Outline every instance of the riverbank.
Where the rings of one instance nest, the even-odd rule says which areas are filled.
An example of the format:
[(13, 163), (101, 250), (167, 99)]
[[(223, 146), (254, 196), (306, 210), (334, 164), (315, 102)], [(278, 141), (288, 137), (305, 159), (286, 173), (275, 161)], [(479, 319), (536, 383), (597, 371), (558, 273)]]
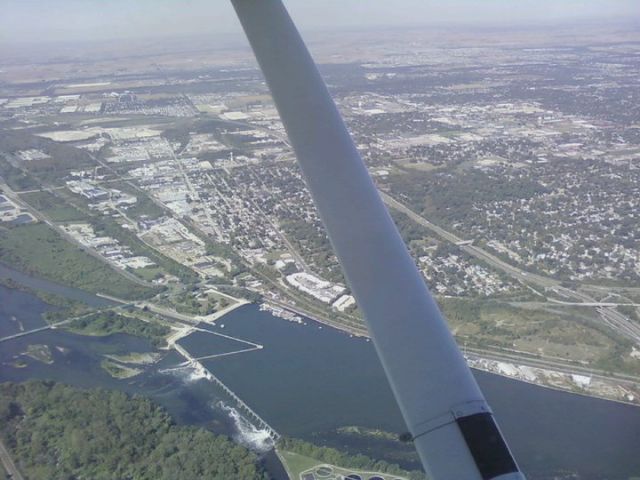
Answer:
[[(174, 350), (160, 350), (154, 347), (145, 339), (121, 333), (105, 336), (82, 336), (63, 329), (53, 329), (42, 319), (52, 308), (36, 296), (31, 289), (10, 289), (0, 286), (0, 331), (10, 335), (19, 330), (19, 322), (26, 331), (42, 328), (30, 336), (24, 336), (6, 342), (0, 349), (0, 382), (10, 382), (21, 383), (33, 380), (53, 381), (82, 388), (95, 388), (124, 391), (129, 394), (147, 397), (163, 405), (176, 419), (179, 424), (199, 426), (233, 439), (238, 443), (253, 448), (251, 442), (246, 441), (244, 428), (249, 428), (245, 419), (234, 416), (235, 410), (228, 411), (218, 404), (227, 398), (212, 381), (198, 382), (203, 373), (186, 370), (169, 375), (162, 373), (162, 369), (174, 366), (182, 360)], [(286, 480), (286, 476), (280, 475), (282, 468), (274, 454), (268, 456), (268, 467), (273, 479)], [(33, 345), (46, 345), (51, 353), (51, 361), (26, 355)], [(102, 364), (105, 359), (113, 362), (118, 368), (109, 373)], [(178, 339), (188, 333), (190, 327), (184, 326), (174, 333)], [(15, 365), (16, 359), (20, 359), (20, 365)]]
[(504, 361), (479, 357), (467, 353), (465, 357), (470, 367), (485, 372), (494, 374), (540, 387), (566, 392), (591, 398), (596, 398), (640, 407), (640, 385), (627, 382), (626, 388), (615, 381), (600, 376), (566, 372), (527, 365), (521, 365)]
[[(401, 444), (392, 437), (404, 431), (404, 425), (371, 342), (303, 318), (303, 324), (279, 319), (251, 304), (224, 317), (224, 330), (219, 326), (210, 330), (261, 343), (265, 349), (232, 357), (201, 361), (206, 368), (253, 408), (281, 434), (328, 446), (353, 455), (360, 453), (411, 469), (417, 468), (417, 459), (410, 456), (411, 445)], [(640, 430), (640, 408), (547, 388), (474, 369), (474, 374), (523, 468), (532, 479), (568, 478), (570, 472), (582, 474), (571, 478), (593, 479), (602, 478), (627, 479), (640, 467), (634, 447)], [(213, 341), (208, 334), (197, 332), (184, 345), (197, 356), (238, 349), (237, 345)], [(342, 433), (346, 425), (390, 433), (388, 437), (362, 436)]]
[[(505, 360), (505, 356), (500, 354), (492, 355), (470, 355), (465, 352), (465, 357), (469, 366), (474, 369), (501, 376), (511, 379), (546, 388), (633, 405), (640, 406), (640, 380), (622, 379), (597, 373), (593, 370), (585, 372), (585, 368), (577, 370), (570, 365), (562, 365), (562, 368), (543, 367), (527, 361), (524, 357), (513, 359), (513, 353), (509, 352), (512, 358)], [(337, 322), (329, 322), (299, 308), (290, 306), (282, 302), (270, 301), (264, 302), (262, 308), (281, 318), (298, 323), (301, 323), (300, 314), (313, 321), (355, 336), (360, 336), (370, 339), (369, 335), (358, 332)]]
[[(578, 369), (569, 365), (541, 365), (544, 361), (528, 359), (510, 352), (482, 353), (474, 352), (474, 355), (467, 355), (470, 367), (497, 375), (547, 388), (557, 389), (562, 391), (636, 405), (640, 405), (640, 381), (609, 376), (604, 373), (584, 368)], [(34, 278), (0, 263), (0, 278), (9, 280), (27, 288), (86, 303), (95, 308), (123, 304), (132, 304), (129, 301), (102, 294), (94, 294), (71, 287), (62, 286), (48, 280)], [(200, 321), (212, 325), (235, 310), (250, 303), (246, 300), (233, 298), (234, 303), (219, 311), (207, 316), (190, 316), (181, 314), (146, 301), (134, 304), (135, 306), (179, 321), (180, 325), (172, 325), (173, 332), (167, 340), (174, 343), (194, 332), (184, 324), (197, 325)], [(302, 322), (303, 316), (323, 325), (334, 328), (352, 335), (367, 337), (366, 333), (354, 330), (337, 322), (332, 322), (304, 310), (281, 302), (267, 301), (262, 308), (268, 309), (272, 314), (296, 323)]]
[[(402, 421), (370, 342), (321, 325), (304, 318), (305, 325), (282, 320), (260, 310), (254, 304), (233, 311), (211, 326), (202, 324), (193, 336), (179, 342), (199, 356), (239, 350), (246, 347), (211, 332), (264, 345), (263, 349), (227, 357), (198, 361), (279, 432), (355, 455), (361, 453), (410, 468), (417, 468), (417, 459), (407, 456), (412, 449), (411, 445), (379, 441), (375, 438), (339, 435), (338, 428), (351, 425), (397, 433), (404, 431)], [(500, 376), (473, 371), (519, 460), (531, 479), (548, 479), (562, 472), (581, 472), (583, 479), (609, 478), (625, 480), (640, 470), (640, 462), (634, 448), (640, 428), (639, 408), (536, 387)], [(194, 369), (188, 368), (165, 374), (161, 370), (178, 366), (185, 360), (174, 351), (168, 351), (157, 365), (152, 365), (139, 375), (123, 381), (112, 378), (99, 365), (105, 354), (121, 356), (131, 352), (152, 352), (148, 341), (122, 334), (105, 337), (83, 337), (61, 330), (46, 330), (28, 337), (9, 342), (0, 349), (1, 381), (22, 382), (33, 378), (47, 379), (88, 388), (116, 389), (153, 398), (168, 408), (180, 423), (205, 426), (245, 444), (252, 444), (266, 436), (232, 408), (225, 393)], [(2, 325), (16, 328), (11, 319), (16, 314), (28, 329), (42, 325), (41, 314), (47, 311), (44, 304), (30, 294), (0, 288), (0, 315)], [(29, 344), (50, 345), (54, 364), (46, 364), (27, 357), (24, 369), (10, 366), (15, 355), (25, 351)]]
[[(65, 286), (45, 279), (34, 277), (23, 272), (14, 269), (0, 262), (0, 279), (7, 288), (22, 289), (37, 294), (39, 292), (63, 298), (75, 302), (82, 302), (93, 308), (99, 308), (113, 306), (122, 302), (115, 302), (106, 297), (94, 294), (77, 288)], [(48, 299), (43, 298), (44, 302)]]

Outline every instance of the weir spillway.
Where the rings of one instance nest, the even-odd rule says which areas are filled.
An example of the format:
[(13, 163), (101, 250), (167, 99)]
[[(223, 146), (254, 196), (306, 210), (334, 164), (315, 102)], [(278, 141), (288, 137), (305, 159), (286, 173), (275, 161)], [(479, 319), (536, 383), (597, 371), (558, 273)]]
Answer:
[[(240, 413), (259, 429), (266, 431), (271, 439), (276, 442), (281, 438), (280, 434), (272, 427), (221, 380), (207, 369), (199, 360), (195, 358), (183, 347), (176, 343), (172, 343), (173, 348), (187, 360), (184, 364), (176, 368), (167, 369), (164, 371), (176, 370), (189, 367), (193, 368), (197, 371), (204, 377), (211, 381), (224, 391), (235, 403)], [(261, 349), (263, 346), (258, 346), (254, 349)]]

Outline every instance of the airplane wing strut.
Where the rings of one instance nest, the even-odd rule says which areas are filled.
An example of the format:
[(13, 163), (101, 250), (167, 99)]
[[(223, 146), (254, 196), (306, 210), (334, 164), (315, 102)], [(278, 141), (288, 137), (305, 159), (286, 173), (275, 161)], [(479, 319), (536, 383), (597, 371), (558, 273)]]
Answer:
[(281, 0), (231, 0), (265, 77), (312, 196), (349, 284), (368, 325), (375, 347), (426, 472), (431, 480), (524, 480), (495, 422), (491, 411), (379, 194), (359, 154), (316, 66)]

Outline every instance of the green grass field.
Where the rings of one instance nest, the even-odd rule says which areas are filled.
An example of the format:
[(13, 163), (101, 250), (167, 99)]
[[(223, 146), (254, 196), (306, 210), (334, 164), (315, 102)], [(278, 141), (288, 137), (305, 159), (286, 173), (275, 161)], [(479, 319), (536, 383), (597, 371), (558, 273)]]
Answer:
[(306, 456), (291, 452), (285, 451), (278, 451), (279, 455), (291, 479), (292, 480), (302, 480), (304, 474), (311, 474), (315, 480), (341, 480), (351, 474), (356, 474), (364, 480), (368, 480), (372, 478), (382, 478), (386, 480), (406, 480), (406, 477), (402, 477), (397, 475), (371, 471), (364, 471), (356, 469), (343, 468), (339, 466), (329, 464)]
[(575, 306), (558, 306), (551, 303), (524, 303), (515, 305), (500, 301), (456, 298), (439, 298), (438, 301), (449, 324), (460, 344), (467, 342), (470, 347), (500, 347), (568, 361), (587, 362), (597, 368), (607, 369), (635, 374), (640, 373), (640, 360), (630, 357), (631, 347), (629, 343), (601, 325), (597, 314), (592, 308)]
[(315, 459), (291, 452), (284, 451), (280, 451), (279, 455), (285, 465), (286, 469), (292, 480), (299, 480), (301, 473), (322, 464), (323, 463)]
[(163, 270), (157, 266), (149, 266), (147, 267), (140, 268), (133, 270), (133, 273), (144, 280), (151, 281), (163, 275)]
[(102, 293), (127, 299), (143, 298), (154, 293), (152, 289), (139, 285), (128, 280), (104, 263), (88, 254), (64, 239), (54, 230), (41, 223), (21, 226), (6, 230), (0, 230), (0, 261), (29, 274), (95, 293)]
[(21, 198), (33, 207), (44, 214), (53, 222), (73, 222), (82, 221), (87, 219), (87, 215), (67, 203), (62, 201), (51, 193), (43, 191), (35, 192), (22, 194)]

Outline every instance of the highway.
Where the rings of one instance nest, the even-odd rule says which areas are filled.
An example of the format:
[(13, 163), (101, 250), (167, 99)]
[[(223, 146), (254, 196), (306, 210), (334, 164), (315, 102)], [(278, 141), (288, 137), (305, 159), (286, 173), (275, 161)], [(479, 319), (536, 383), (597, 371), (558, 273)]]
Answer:
[(620, 334), (632, 339), (636, 341), (636, 343), (640, 344), (640, 324), (637, 323), (629, 319), (614, 308), (608, 307), (598, 307), (597, 310), (604, 322), (606, 324)]
[(468, 244), (468, 241), (434, 224), (412, 210), (386, 193), (381, 191), (380, 193), (385, 203), (390, 207), (404, 214), (417, 223), (429, 229), (445, 240), (460, 246), (462, 250), (498, 269), (501, 270), (520, 281), (536, 285), (545, 288), (560, 286), (561, 282), (553, 279), (524, 271), (502, 260), (496, 256), (479, 247)]
[(631, 320), (615, 309), (619, 305), (627, 305), (625, 303), (599, 302), (585, 293), (572, 290), (562, 286), (560, 281), (537, 274), (527, 272), (502, 260), (496, 256), (479, 247), (470, 244), (456, 235), (432, 223), (386, 193), (380, 191), (382, 198), (388, 206), (404, 214), (417, 223), (427, 228), (442, 238), (459, 246), (462, 250), (495, 268), (504, 272), (525, 285), (541, 287), (545, 290), (550, 290), (571, 299), (577, 302), (563, 302), (551, 299), (548, 301), (560, 304), (569, 304), (580, 306), (594, 307), (600, 315), (602, 323), (620, 335), (632, 340), (640, 346), (640, 324)]

